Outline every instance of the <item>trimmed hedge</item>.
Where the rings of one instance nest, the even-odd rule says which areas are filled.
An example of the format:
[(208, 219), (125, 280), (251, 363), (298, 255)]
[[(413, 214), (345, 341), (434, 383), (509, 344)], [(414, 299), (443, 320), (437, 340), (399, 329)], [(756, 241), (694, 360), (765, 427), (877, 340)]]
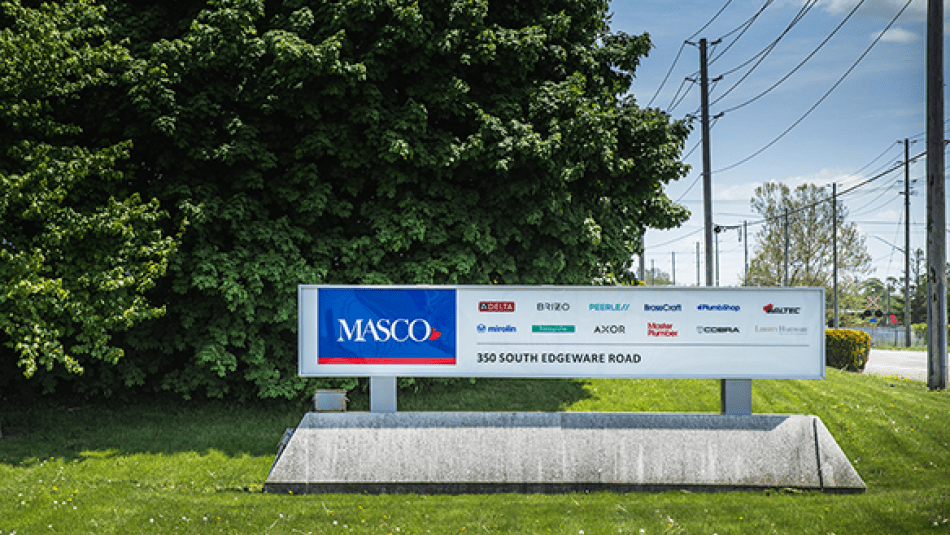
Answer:
[(867, 362), (872, 340), (870, 335), (862, 331), (842, 329), (826, 329), (826, 365), (840, 369), (844, 369), (852, 371), (862, 371)]

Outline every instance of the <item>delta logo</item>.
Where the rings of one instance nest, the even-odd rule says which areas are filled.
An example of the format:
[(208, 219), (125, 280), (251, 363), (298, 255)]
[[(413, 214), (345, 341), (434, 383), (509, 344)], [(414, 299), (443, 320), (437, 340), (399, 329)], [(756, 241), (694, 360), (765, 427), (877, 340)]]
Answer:
[(678, 331), (676, 331), (671, 323), (655, 323), (651, 322), (647, 324), (647, 336), (652, 337), (669, 338), (678, 336)]
[(509, 301), (482, 301), (478, 303), (478, 310), (481, 312), (498, 312), (511, 313), (515, 312), (515, 302)]
[(766, 314), (775, 314), (786, 315), (793, 314), (797, 315), (800, 314), (800, 307), (777, 307), (770, 303), (764, 306), (763, 309)]
[(442, 333), (436, 329), (425, 319), (415, 319), (411, 320), (404, 318), (394, 320), (383, 318), (378, 320), (366, 319), (356, 319), (351, 325), (346, 319), (338, 319), (339, 325), (339, 334), (337, 342), (356, 342), (363, 343), (371, 340), (378, 343), (393, 341), (399, 343), (410, 341), (420, 343), (438, 340)]

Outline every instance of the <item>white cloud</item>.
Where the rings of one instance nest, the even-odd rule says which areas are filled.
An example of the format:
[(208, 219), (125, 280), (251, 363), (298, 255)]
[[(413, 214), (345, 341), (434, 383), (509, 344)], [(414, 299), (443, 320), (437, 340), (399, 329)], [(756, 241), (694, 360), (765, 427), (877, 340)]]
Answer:
[[(920, 36), (913, 32), (900, 28), (895, 27), (887, 31), (880, 40), (887, 42), (905, 44), (915, 42), (919, 40)], [(880, 33), (871, 36), (875, 39)]]

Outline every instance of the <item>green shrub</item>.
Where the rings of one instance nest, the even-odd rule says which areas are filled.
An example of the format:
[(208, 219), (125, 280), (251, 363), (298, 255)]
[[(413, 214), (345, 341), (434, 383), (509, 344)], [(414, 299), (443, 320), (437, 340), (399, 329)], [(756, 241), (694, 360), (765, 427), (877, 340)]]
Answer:
[(841, 369), (845, 369), (853, 371), (861, 371), (867, 362), (871, 345), (871, 336), (863, 331), (840, 329), (826, 329), (826, 365)]

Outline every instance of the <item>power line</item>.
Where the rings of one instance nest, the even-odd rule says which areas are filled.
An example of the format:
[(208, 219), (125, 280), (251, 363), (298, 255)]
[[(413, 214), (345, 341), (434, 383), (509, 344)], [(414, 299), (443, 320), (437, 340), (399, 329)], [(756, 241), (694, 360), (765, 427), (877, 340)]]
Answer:
[(719, 102), (746, 80), (767, 57), (774, 50), (777, 45), (794, 26), (798, 24), (817, 2), (819, 0), (808, 0), (781, 34), (762, 50), (740, 66), (728, 71), (722, 73), (722, 77), (740, 69), (755, 59), (758, 58), (754, 65), (732, 86), (710, 104), (713, 105)]
[[(843, 26), (866, 0), (860, 0), (855, 6), (834, 30), (807, 56), (803, 60), (784, 76), (772, 85), (757, 95), (738, 105), (727, 109), (721, 113), (729, 113), (748, 105), (767, 94), (777, 87), (790, 77), (801, 67), (813, 57)], [(716, 102), (722, 98), (721, 96)]]
[(689, 37), (682, 43), (678, 52), (666, 75), (652, 98), (647, 105), (648, 108), (659, 94), (668, 79), (680, 57), (687, 42), (693, 39), (703, 31), (717, 19), (734, 0), (727, 0), (723, 6), (711, 19), (692, 35)]
[(720, 169), (713, 172), (716, 173), (732, 169), (751, 160), (772, 146), (780, 140), (805, 119), (833, 92), (867, 55), (902, 14), (913, 0), (908, 0), (898, 13), (888, 24), (885, 28), (874, 40), (871, 44), (835, 83), (810, 109), (778, 136), (767, 144), (749, 156), (735, 163)]
[(741, 29), (741, 33), (726, 46), (724, 50), (710, 59), (709, 65), (711, 65), (728, 52), (728, 50), (738, 42), (762, 13), (775, 1), (773, 0), (767, 0), (763, 5), (753, 16), (733, 30), (721, 36), (718, 40), (720, 41), (725, 39)]

